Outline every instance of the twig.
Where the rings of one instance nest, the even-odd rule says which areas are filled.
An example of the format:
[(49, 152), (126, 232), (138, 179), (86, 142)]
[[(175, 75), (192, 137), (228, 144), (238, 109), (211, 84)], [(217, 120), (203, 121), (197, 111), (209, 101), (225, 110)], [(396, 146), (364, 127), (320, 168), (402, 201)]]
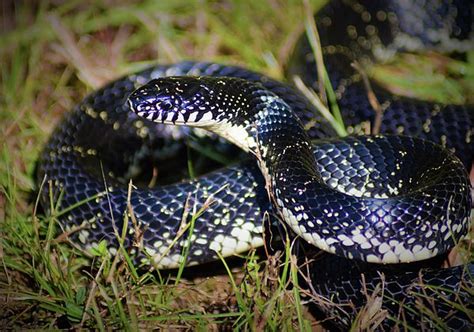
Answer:
[(134, 228), (134, 241), (133, 245), (139, 249), (140, 251), (143, 246), (143, 235), (148, 227), (148, 224), (142, 229), (141, 230), (139, 222), (136, 218), (131, 201), (131, 196), (132, 190), (134, 187), (132, 181), (130, 179), (127, 194), (127, 209), (130, 216), (131, 221)]

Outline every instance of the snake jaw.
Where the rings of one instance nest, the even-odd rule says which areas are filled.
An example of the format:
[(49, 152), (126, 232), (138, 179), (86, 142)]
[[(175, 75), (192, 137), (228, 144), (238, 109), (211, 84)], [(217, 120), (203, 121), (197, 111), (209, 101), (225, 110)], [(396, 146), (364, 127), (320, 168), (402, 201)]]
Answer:
[(197, 127), (205, 127), (214, 122), (219, 111), (213, 109), (209, 109), (209, 102), (207, 101), (214, 92), (205, 85), (201, 84), (200, 79), (193, 77), (168, 77), (153, 80), (131, 93), (128, 100), (131, 110), (139, 116), (158, 123), (180, 125), (187, 125)]

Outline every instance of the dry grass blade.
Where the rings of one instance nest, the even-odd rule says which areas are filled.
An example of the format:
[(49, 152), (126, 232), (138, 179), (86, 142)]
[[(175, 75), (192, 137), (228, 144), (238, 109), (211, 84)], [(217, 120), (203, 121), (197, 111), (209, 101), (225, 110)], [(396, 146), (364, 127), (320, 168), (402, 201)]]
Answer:
[(75, 65), (82, 80), (88, 85), (96, 89), (103, 85), (110, 77), (110, 73), (101, 72), (102, 70), (95, 68), (78, 47), (77, 43), (74, 39), (72, 32), (65, 27), (57, 16), (51, 14), (48, 18), (53, 29), (57, 34), (59, 39), (64, 47), (56, 47), (56, 50), (66, 58), (71, 63)]
[(351, 328), (352, 330), (359, 331), (376, 331), (380, 327), (382, 323), (388, 316), (388, 311), (382, 308), (383, 299), (384, 295), (385, 279), (384, 274), (380, 274), (380, 281), (371, 293), (367, 290), (366, 282), (364, 274), (362, 276), (363, 293), (366, 297), (366, 304), (361, 308), (356, 317)]
[[(315, 91), (307, 87), (301, 79), (300, 77), (296, 76), (293, 79), (296, 86), (305, 96), (316, 108), (327, 121), (331, 124), (338, 134), (340, 136), (346, 136), (347, 132), (344, 127), (337, 121), (333, 115), (329, 110), (323, 103)], [(307, 125), (307, 127), (311, 127), (313, 125), (310, 121)]]
[(328, 105), (328, 102), (326, 94), (325, 81), (326, 81), (324, 63), (322, 50), (320, 40), (319, 34), (317, 30), (313, 15), (313, 11), (310, 6), (308, 0), (304, 0), (305, 8), (305, 14), (306, 12), (305, 22), (306, 30), (309, 36), (311, 46), (315, 55), (318, 75), (318, 81), (320, 97), (322, 101), (323, 105)]
[(358, 62), (352, 62), (352, 67), (356, 69), (361, 76), (365, 87), (367, 92), (367, 96), (370, 104), (375, 112), (375, 118), (373, 127), (370, 133), (375, 135), (380, 133), (381, 126), (383, 118), (383, 109), (376, 96), (373, 90), (368, 77), (366, 73), (362, 67)]

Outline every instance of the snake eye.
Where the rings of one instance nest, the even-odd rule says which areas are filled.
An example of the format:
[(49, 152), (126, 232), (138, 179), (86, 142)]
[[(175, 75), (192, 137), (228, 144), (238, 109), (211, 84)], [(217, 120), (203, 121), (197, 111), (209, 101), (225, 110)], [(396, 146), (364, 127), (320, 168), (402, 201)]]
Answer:
[(172, 102), (169, 100), (163, 100), (157, 104), (157, 109), (158, 107), (161, 111), (165, 111), (166, 112), (170, 110), (173, 106)]

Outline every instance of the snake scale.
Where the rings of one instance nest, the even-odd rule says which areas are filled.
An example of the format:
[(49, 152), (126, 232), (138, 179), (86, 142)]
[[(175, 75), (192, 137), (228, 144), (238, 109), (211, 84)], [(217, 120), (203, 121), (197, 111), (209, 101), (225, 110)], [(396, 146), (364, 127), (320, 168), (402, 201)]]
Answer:
[[(115, 254), (118, 246), (117, 237), (127, 225), (124, 243), (139, 264), (151, 264), (158, 268), (173, 268), (180, 264), (188, 236), (176, 237), (183, 225), (183, 216), (207, 205), (194, 223), (186, 264), (193, 265), (218, 259), (216, 252), (226, 256), (263, 245), (263, 220), (265, 211), (279, 213), (297, 235), (320, 248), (355, 261), (329, 256), (327, 265), (361, 261), (370, 277), (365, 286), (371, 290), (380, 280), (377, 271), (387, 270), (385, 307), (392, 318), (384, 321), (386, 327), (403, 320), (417, 327), (428, 324), (422, 314), (408, 310), (400, 319), (400, 300), (410, 307), (415, 301), (406, 294), (414, 289), (418, 274), (398, 264), (389, 267), (374, 263), (406, 263), (428, 259), (448, 252), (468, 231), (471, 206), (470, 187), (466, 170), (471, 167), (473, 159), (474, 114), (472, 109), (463, 106), (443, 105), (393, 96), (377, 85), (373, 89), (384, 108), (381, 130), (386, 136), (353, 136), (337, 139), (333, 128), (299, 92), (290, 86), (240, 67), (200, 62), (182, 62), (170, 65), (157, 65), (117, 80), (88, 96), (68, 114), (52, 136), (40, 158), (38, 181), (51, 180), (52, 192), (44, 185), (42, 204), (47, 207), (50, 194), (68, 211), (61, 218), (61, 226), (72, 233), (73, 240), (85, 248), (91, 248), (106, 239), (109, 252)], [(366, 63), (388, 57), (396, 51), (435, 47), (450, 51), (466, 52), (472, 33), (472, 7), (464, 2), (414, 1), (332, 1), (318, 13), (317, 20), (327, 69), (346, 123), (356, 134), (359, 122), (374, 121), (374, 113), (359, 75), (349, 65), (354, 59)], [(144, 185), (150, 178), (151, 169), (160, 169), (166, 156), (182, 154), (185, 141), (191, 145), (204, 135), (199, 129), (166, 125), (164, 123), (201, 127), (215, 132), (257, 157), (259, 165), (250, 160), (189, 180), (152, 187)], [(472, 329), (472, 318), (462, 310), (452, 313), (451, 302), (463, 299), (468, 302), (472, 281), (462, 275), (474, 272), (470, 263), (467, 268), (433, 269), (425, 272), (423, 280), (431, 285), (447, 288), (434, 310), (451, 329)], [(322, 308), (326, 315), (335, 315), (334, 324), (344, 330), (364, 303), (360, 278), (345, 280), (320, 272), (325, 262), (311, 264), (312, 290), (339, 303), (352, 301), (353, 309)], [(307, 84), (317, 88), (314, 59), (304, 38), (298, 45), (288, 75), (299, 74)], [(139, 186), (131, 191), (130, 201), (136, 221), (124, 225), (129, 190), (127, 182), (132, 177)], [(272, 191), (274, 207), (269, 203), (267, 187)], [(217, 149), (234, 150), (221, 142)], [(345, 24), (335, 23), (343, 12)], [(440, 295), (431, 290), (430, 298)]]

